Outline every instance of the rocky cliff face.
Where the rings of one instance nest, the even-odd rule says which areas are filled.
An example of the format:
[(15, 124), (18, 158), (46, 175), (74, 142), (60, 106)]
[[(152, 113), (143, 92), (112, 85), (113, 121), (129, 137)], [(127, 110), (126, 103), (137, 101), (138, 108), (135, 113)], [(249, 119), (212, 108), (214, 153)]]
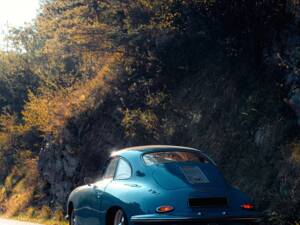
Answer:
[(114, 108), (107, 106), (111, 102), (107, 102), (100, 106), (97, 112), (92, 112), (71, 121), (69, 125), (63, 131), (59, 141), (50, 137), (46, 140), (44, 148), (40, 152), (39, 168), (44, 182), (44, 190), (47, 194), (49, 200), (55, 205), (64, 205), (68, 195), (73, 188), (83, 183), (84, 177), (91, 177), (96, 178), (102, 175), (102, 168), (104, 163), (110, 152), (127, 145), (123, 139), (122, 129), (120, 125), (121, 121), (117, 121), (114, 117), (116, 113)]
[[(254, 64), (248, 55), (239, 55), (234, 61), (226, 59), (225, 55), (229, 54), (227, 50), (215, 48), (208, 50), (205, 58), (200, 56), (203, 49), (199, 49), (193, 62), (193, 68), (189, 68), (181, 79), (174, 79), (172, 84), (165, 82), (167, 96), (164, 104), (159, 104), (151, 111), (160, 122), (149, 128), (140, 122), (132, 125), (137, 131), (135, 135), (128, 135), (124, 118), (127, 112), (121, 109), (134, 101), (143, 105), (147, 100), (143, 98), (138, 99), (129, 91), (140, 83), (133, 78), (130, 84), (122, 81), (114, 87), (119, 90), (125, 86), (126, 92), (111, 91), (96, 109), (80, 115), (69, 122), (57, 141), (49, 137), (40, 153), (39, 168), (45, 184), (44, 188), (50, 200), (56, 204), (64, 204), (69, 193), (75, 186), (82, 184), (85, 176), (99, 177), (102, 166), (106, 158), (112, 150), (134, 145), (161, 144), (183, 145), (202, 149), (214, 158), (230, 183), (237, 186), (251, 195), (272, 222), (282, 224), (290, 220), (300, 217), (300, 152), (299, 129), (300, 105), (299, 52), (300, 47), (299, 20), (297, 16), (295, 22), (279, 35), (274, 31), (273, 42), (263, 49), (263, 69)], [(166, 71), (172, 72), (174, 68), (181, 67), (176, 60)]]

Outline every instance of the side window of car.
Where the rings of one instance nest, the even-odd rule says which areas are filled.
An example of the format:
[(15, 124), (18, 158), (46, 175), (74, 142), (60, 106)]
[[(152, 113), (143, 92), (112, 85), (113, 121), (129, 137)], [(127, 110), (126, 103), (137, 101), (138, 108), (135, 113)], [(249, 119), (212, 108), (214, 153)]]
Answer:
[(117, 170), (115, 175), (115, 179), (126, 179), (130, 178), (132, 174), (132, 170), (130, 164), (125, 160), (121, 158), (120, 159), (118, 163)]
[(105, 170), (103, 177), (103, 179), (112, 179), (114, 176), (118, 160), (117, 156), (116, 158), (111, 159), (108, 164)]

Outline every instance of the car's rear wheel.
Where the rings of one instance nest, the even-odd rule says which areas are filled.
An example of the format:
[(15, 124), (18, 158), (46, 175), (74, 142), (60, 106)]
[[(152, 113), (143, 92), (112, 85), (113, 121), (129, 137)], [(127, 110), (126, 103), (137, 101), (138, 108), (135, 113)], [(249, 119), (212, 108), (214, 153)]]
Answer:
[(114, 221), (113, 225), (127, 225), (126, 216), (124, 212), (120, 209), (118, 209), (115, 214), (114, 216), (114, 220), (112, 221)]
[(76, 220), (75, 215), (73, 210), (72, 209), (69, 219), (69, 225), (76, 225)]

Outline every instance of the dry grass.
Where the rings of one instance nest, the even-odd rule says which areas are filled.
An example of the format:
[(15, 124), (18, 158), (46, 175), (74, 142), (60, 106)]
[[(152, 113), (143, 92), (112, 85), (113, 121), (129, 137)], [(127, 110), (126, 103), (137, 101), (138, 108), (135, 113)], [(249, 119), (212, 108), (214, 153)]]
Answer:
[(0, 203), (4, 201), (6, 197), (6, 190), (4, 186), (3, 186), (1, 187), (0, 188)]
[(44, 205), (39, 212), (37, 218), (41, 219), (48, 220), (51, 218), (52, 212), (51, 208), (48, 206)]
[(68, 222), (66, 221), (59, 221), (52, 219), (47, 220), (43, 219), (33, 218), (29, 217), (26, 215), (17, 215), (19, 216), (12, 217), (12, 219), (16, 219), (17, 220), (29, 222), (42, 224), (47, 225), (68, 225)]
[(6, 214), (1, 215), (6, 218), (16, 219), (17, 220), (30, 222), (42, 224), (47, 225), (66, 225), (69, 223), (65, 220), (64, 216), (63, 211), (62, 209), (58, 209), (53, 212), (49, 206), (42, 206), (42, 208), (39, 208), (29, 207), (20, 212), (13, 216), (10, 216)]
[(16, 193), (11, 196), (8, 201), (5, 205), (6, 209), (5, 216), (10, 217), (16, 215), (17, 212), (22, 209), (28, 205), (31, 199), (32, 195), (32, 191), (31, 190), (29, 191), (25, 191), (22, 193)]
[(15, 215), (22, 210), (28, 206), (32, 199), (35, 188), (36, 188), (38, 175), (37, 168), (37, 163), (36, 159), (27, 159), (24, 164), (21, 171), (16, 168), (14, 168), (11, 174), (7, 177), (3, 188), (4, 188), (6, 192), (1, 202), (3, 206), (5, 211), (4, 216), (10, 217)]
[(52, 218), (56, 221), (64, 221), (64, 217), (65, 218), (63, 209), (59, 208), (60, 209), (56, 209), (52, 216)]
[(49, 206), (42, 206), (42, 208), (38, 209), (39, 208), (30, 207), (25, 210), (17, 215), (13, 217), (10, 217), (19, 220), (26, 221), (43, 224), (48, 225), (67, 225), (68, 223), (64, 218), (63, 210), (59, 208), (57, 209), (53, 212)]

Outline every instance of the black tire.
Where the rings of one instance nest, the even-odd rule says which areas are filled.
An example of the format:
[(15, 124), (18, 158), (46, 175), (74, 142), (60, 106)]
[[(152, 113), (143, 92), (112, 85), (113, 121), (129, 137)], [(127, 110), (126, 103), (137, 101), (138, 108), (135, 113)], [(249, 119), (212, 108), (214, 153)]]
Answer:
[(69, 216), (69, 225), (76, 225), (76, 221), (75, 217), (74, 210), (72, 210)]
[(118, 209), (115, 213), (112, 221), (112, 225), (125, 225), (129, 224), (127, 223), (127, 219), (126, 214), (122, 211), (124, 210)]

